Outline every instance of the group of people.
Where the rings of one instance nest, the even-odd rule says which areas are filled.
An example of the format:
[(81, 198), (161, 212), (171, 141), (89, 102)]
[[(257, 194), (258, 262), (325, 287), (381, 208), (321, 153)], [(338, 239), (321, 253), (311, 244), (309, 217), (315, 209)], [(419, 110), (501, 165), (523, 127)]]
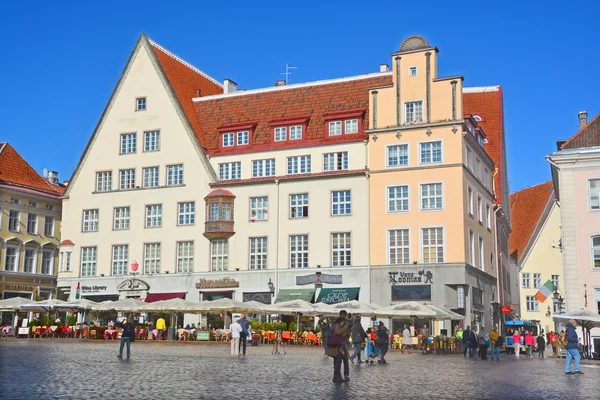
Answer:
[(246, 317), (245, 314), (241, 314), (239, 319), (233, 321), (230, 326), (231, 342), (231, 356), (246, 356), (247, 344), (248, 339), (252, 337), (251, 328), (249, 322)]
[(483, 360), (487, 360), (487, 354), (489, 348), (490, 350), (491, 360), (501, 361), (499, 359), (500, 348), (504, 347), (505, 340), (496, 327), (495, 327), (488, 333), (484, 326), (480, 328), (479, 332), (473, 331), (469, 325), (465, 330), (459, 329), (456, 335), (456, 337), (460, 339), (463, 347), (463, 356), (466, 358), (467, 351), (469, 354), (469, 358), (475, 360), (479, 359)]

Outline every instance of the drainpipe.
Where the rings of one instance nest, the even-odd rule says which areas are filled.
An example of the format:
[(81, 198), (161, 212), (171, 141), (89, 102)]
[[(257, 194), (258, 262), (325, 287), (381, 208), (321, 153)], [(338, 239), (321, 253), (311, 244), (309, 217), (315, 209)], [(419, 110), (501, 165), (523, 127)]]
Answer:
[[(369, 290), (368, 303), (371, 304), (372, 303), (371, 292), (372, 294), (371, 279), (371, 262), (370, 258), (371, 252), (370, 244), (371, 240), (371, 229), (370, 206), (370, 187), (368, 187), (367, 190), (368, 197), (367, 198), (368, 222), (367, 224), (368, 228), (367, 247), (368, 245), (367, 252), (368, 261), (367, 259), (368, 277), (368, 284)], [(365, 150), (365, 167), (367, 170), (365, 174), (367, 181), (367, 185), (370, 186), (369, 162), (369, 155), (368, 140), (364, 140)]]
[[(498, 252), (498, 240), (499, 234), (497, 224), (498, 212), (501, 211), (501, 207), (498, 205), (494, 211), (493, 225), (495, 234), (494, 249), (494, 253), (496, 257), (496, 275), (497, 279), (496, 292), (496, 296), (501, 306), (504, 305), (504, 287), (503, 285), (502, 297), (500, 290), (500, 282), (503, 277), (499, 277), (500, 265), (502, 260)], [(500, 314), (499, 322), (502, 324), (502, 314)], [(498, 328), (501, 329), (501, 326)]]
[(276, 233), (276, 272), (275, 287), (276, 293), (275, 291), (275, 296), (277, 296), (277, 290), (279, 290), (279, 247), (280, 237), (279, 239), (280, 231), (280, 185), (279, 187), (280, 182), (279, 179), (275, 179), (275, 184), (277, 188), (277, 210)]

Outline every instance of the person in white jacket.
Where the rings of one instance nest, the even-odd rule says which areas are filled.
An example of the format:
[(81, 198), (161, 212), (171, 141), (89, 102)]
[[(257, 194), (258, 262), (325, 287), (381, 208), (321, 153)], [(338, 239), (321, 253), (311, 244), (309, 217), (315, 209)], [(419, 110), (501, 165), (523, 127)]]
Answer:
[(242, 331), (242, 328), (237, 319), (230, 325), (231, 339), (231, 356), (238, 356), (239, 354), (240, 335)]

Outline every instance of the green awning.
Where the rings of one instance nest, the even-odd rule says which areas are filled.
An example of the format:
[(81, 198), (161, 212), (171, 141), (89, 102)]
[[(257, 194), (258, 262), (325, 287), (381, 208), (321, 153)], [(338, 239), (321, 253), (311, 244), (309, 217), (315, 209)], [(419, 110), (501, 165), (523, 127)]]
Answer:
[(277, 295), (275, 303), (280, 303), (285, 301), (296, 300), (300, 299), (311, 303), (315, 292), (315, 288), (304, 288), (302, 289), (280, 289)]
[(348, 301), (358, 300), (358, 298), (360, 287), (351, 287), (349, 288), (321, 288), (320, 292), (317, 299), (317, 302), (322, 302), (328, 304), (335, 304)]

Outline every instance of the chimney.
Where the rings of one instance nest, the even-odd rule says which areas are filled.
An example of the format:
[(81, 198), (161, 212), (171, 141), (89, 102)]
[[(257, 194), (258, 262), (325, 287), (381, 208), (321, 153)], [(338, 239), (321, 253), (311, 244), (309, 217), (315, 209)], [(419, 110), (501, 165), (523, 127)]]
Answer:
[(286, 81), (284, 80), (276, 80), (274, 85), (277, 86), (284, 86), (286, 85)]
[(53, 184), (58, 184), (58, 172), (54, 171), (48, 171), (48, 180)]
[(229, 79), (224, 79), (223, 84), (224, 95), (225, 94), (232, 93), (236, 92), (237, 88), (237, 83)]
[(389, 72), (389, 70), (390, 70), (388, 65), (386, 64), (380, 64), (380, 72)]
[(582, 111), (578, 113), (579, 122), (580, 126), (580, 129), (584, 128), (587, 123), (587, 111)]

